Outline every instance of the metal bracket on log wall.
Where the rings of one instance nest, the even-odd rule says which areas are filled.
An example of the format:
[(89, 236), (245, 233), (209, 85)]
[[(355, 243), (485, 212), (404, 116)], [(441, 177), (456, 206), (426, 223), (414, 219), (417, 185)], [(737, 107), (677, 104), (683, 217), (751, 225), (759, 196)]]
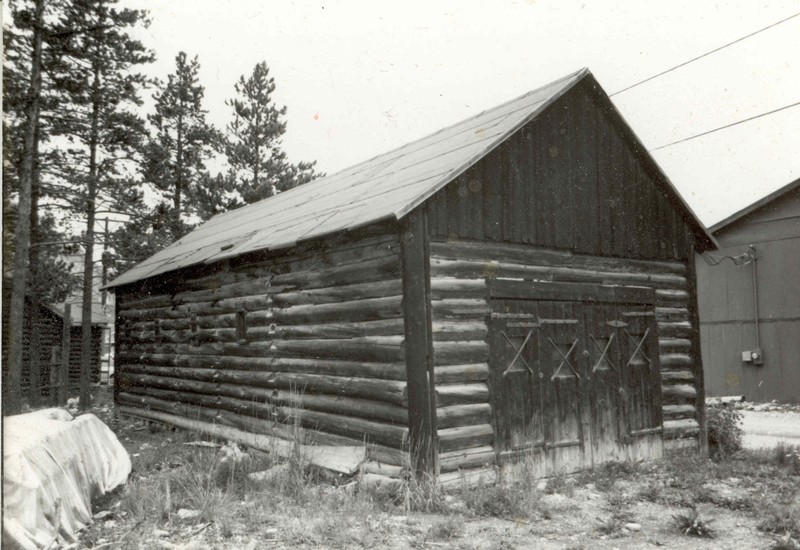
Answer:
[(418, 209), (404, 218), (401, 233), (402, 272), (403, 278), (403, 306), (405, 321), (405, 356), (407, 371), (407, 383), (411, 458), (418, 473), (435, 473), (438, 454), (437, 443), (436, 409), (433, 370), (433, 351), (430, 291), (430, 258), (426, 215), (424, 209)]

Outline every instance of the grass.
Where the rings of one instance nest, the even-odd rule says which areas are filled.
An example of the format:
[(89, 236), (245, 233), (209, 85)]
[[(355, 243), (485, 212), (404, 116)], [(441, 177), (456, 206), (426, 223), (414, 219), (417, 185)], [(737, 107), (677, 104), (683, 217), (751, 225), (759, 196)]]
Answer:
[(715, 533), (710, 527), (710, 523), (714, 520), (708, 520), (700, 518), (698, 510), (693, 506), (689, 511), (677, 514), (673, 516), (673, 523), (681, 534), (688, 536), (692, 536), (702, 538), (715, 538)]
[[(205, 547), (236, 547), (242, 537), (260, 541), (276, 540), (285, 545), (339, 548), (392, 546), (398, 539), (412, 547), (486, 548), (472, 539), (475, 530), (468, 522), (484, 523), (498, 517), (516, 532), (546, 534), (548, 527), (570, 519), (576, 501), (588, 495), (602, 508), (599, 519), (593, 513), (579, 527), (591, 538), (633, 536), (622, 529), (639, 515), (646, 521), (637, 504), (645, 502), (673, 508), (673, 517), (661, 521), (676, 533), (699, 536), (713, 534), (709, 517), (701, 517), (696, 506), (702, 502), (705, 515), (717, 515), (710, 510), (735, 510), (776, 540), (800, 541), (800, 449), (784, 445), (768, 452), (734, 451), (712, 461), (690, 453), (673, 454), (660, 464), (612, 463), (574, 476), (556, 475), (543, 482), (537, 478), (537, 456), (521, 462), (515, 470), (517, 475), (504, 483), (487, 483), (445, 491), (431, 478), (404, 477), (391, 491), (376, 490), (358, 483), (338, 488), (330, 477), (309, 464), (298, 450), (286, 457), (249, 450), (243, 454), (217, 447), (191, 447), (182, 444), (199, 436), (169, 431), (153, 434), (143, 429), (131, 434), (130, 447), (136, 469), (126, 487), (120, 491), (113, 548), (151, 548), (155, 542), (154, 528), (180, 539), (201, 528)], [(495, 547), (526, 547), (510, 532), (489, 538)], [(263, 482), (252, 481), (247, 474), (271, 469), (276, 474)], [(197, 517), (181, 520), (176, 513), (182, 509), (198, 511)], [(576, 548), (593, 546), (589, 541), (572, 539)]]

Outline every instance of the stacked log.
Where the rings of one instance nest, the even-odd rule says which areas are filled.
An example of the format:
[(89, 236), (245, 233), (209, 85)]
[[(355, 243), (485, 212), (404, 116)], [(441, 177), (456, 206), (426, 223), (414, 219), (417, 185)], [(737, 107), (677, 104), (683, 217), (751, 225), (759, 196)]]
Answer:
[[(404, 466), (408, 432), (408, 418), (399, 244), (396, 232), (384, 228), (296, 247), (291, 253), (223, 263), (169, 275), (154, 283), (146, 280), (117, 290), (118, 343), (116, 400), (130, 412), (139, 411), (143, 417), (151, 411), (283, 439), (301, 438), (300, 443), (314, 441), (325, 444), (369, 445), (372, 460), (398, 467)], [(450, 350), (449, 357), (458, 357), (458, 353)], [(452, 369), (443, 376), (454, 377)]]
[[(475, 350), (469, 362), (479, 364), (487, 355), (487, 350), (478, 346), (483, 340), (475, 327), (485, 325), (488, 308), (485, 279), (502, 278), (526, 280), (601, 283), (603, 284), (653, 287), (656, 295), (656, 317), (659, 334), (659, 354), (661, 366), (664, 428), (667, 447), (681, 446), (688, 440), (694, 442), (699, 430), (695, 405), (696, 396), (694, 356), (700, 352), (692, 349), (691, 338), (692, 330), (689, 306), (690, 297), (686, 265), (679, 262), (654, 261), (588, 256), (501, 243), (453, 242), (435, 241), (431, 243), (431, 287), (434, 316), (434, 337), (441, 343), (446, 337), (436, 332), (436, 321), (462, 325), (463, 343)], [(448, 378), (448, 384), (437, 391), (440, 410), (456, 404), (488, 404), (488, 395), (485, 380)], [(437, 377), (448, 362), (436, 355)], [(488, 435), (482, 433), (483, 441), (490, 441)], [(476, 413), (467, 418), (480, 418)], [(483, 364), (487, 374), (489, 365)], [(479, 438), (474, 441), (477, 447)]]

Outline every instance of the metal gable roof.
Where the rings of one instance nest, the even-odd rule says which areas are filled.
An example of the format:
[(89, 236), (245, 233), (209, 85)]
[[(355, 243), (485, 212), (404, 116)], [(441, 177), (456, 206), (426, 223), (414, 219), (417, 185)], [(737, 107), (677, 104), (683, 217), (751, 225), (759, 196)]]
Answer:
[(365, 226), (382, 220), (402, 218), (490, 152), (590, 73), (586, 68), (463, 121), (332, 175), (326, 176), (259, 202), (215, 216), (184, 237), (112, 281), (107, 287), (116, 287), (190, 266), (218, 261), (256, 251), (276, 250), (291, 247), (302, 241)]
[(184, 237), (115, 279), (107, 287), (115, 287), (193, 265), (212, 262), (260, 250), (274, 250), (293, 246), (300, 241), (359, 227), (390, 218), (399, 219), (481, 158), (587, 74), (588, 70), (584, 69), (559, 80), (423, 138), (334, 174), (313, 181), (259, 202), (215, 216)]
[(768, 205), (773, 201), (786, 195), (800, 188), (800, 178), (776, 190), (764, 197), (718, 222), (709, 228), (712, 233), (716, 235), (734, 223)]

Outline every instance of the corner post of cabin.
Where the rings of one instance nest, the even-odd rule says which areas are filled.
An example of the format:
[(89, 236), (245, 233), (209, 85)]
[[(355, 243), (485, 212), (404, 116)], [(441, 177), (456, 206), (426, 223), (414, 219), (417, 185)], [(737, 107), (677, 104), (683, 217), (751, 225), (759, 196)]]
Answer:
[(689, 287), (689, 300), (688, 304), (691, 327), (691, 355), (694, 367), (694, 381), (696, 393), (696, 400), (695, 404), (696, 418), (699, 426), (698, 441), (698, 448), (701, 454), (708, 454), (708, 435), (706, 414), (704, 380), (704, 373), (701, 350), (697, 276), (695, 257), (697, 250), (696, 238), (690, 239), (687, 266), (687, 280)]
[(409, 420), (410, 450), (413, 465), (418, 475), (435, 473), (437, 460), (435, 391), (433, 373), (433, 353), (430, 287), (430, 260), (426, 213), (422, 207), (412, 212), (402, 221), (401, 242), (405, 354), (407, 377), (407, 400)]

